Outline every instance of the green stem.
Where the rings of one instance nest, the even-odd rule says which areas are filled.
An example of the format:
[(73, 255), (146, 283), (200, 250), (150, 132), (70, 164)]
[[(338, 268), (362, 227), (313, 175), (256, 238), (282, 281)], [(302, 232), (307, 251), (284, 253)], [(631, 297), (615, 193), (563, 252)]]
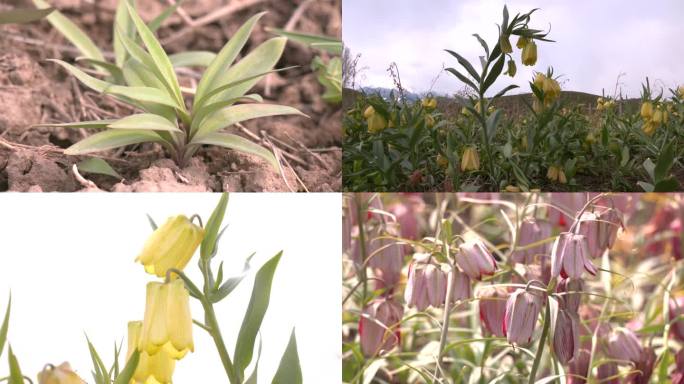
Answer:
[(201, 301), (205, 313), (207, 332), (212, 336), (227, 375), (230, 383), (233, 384), (238, 384), (240, 382), (232, 362), (226, 348), (219, 326), (213, 306), (204, 296)]
[(550, 326), (550, 315), (549, 302), (545, 307), (545, 311), (544, 324), (542, 332), (534, 361), (528, 382), (529, 384), (533, 384), (535, 381), (536, 374), (540, 364), (546, 339)]
[(446, 297), (444, 306), (444, 310), (442, 328), (440, 338), (439, 351), (436, 370), (434, 377), (438, 380), (441, 376), (441, 373), (444, 369), (443, 365), (444, 350), (446, 345), (449, 325), (451, 299), (453, 294), (454, 276), (453, 269), (457, 267), (451, 262), (449, 255), (449, 240), (445, 238), (445, 252), (447, 260), (450, 262), (452, 271), (449, 275), (447, 285)]

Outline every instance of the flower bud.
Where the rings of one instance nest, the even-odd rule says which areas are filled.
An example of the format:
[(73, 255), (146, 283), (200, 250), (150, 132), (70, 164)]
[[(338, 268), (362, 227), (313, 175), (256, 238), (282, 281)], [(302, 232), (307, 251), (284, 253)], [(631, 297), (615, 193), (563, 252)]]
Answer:
[(579, 320), (577, 314), (560, 308), (557, 313), (554, 332), (553, 343), (553, 350), (561, 364), (565, 365), (578, 354), (579, 348)]
[(501, 50), (504, 54), (507, 53), (511, 53), (512, 51), (512, 47), (510, 41), (510, 36), (507, 34), (502, 34), (500, 37), (500, 46)]
[(542, 301), (540, 296), (522, 289), (517, 289), (507, 300), (503, 326), (503, 333), (507, 338), (509, 343), (521, 345), (527, 344), (531, 341), (542, 305)]
[[(161, 349), (159, 352), (151, 356), (145, 351), (140, 352), (140, 356), (138, 364), (130, 384), (147, 384), (151, 383), (170, 384), (172, 381), (172, 377), (175, 367), (175, 360), (167, 353), (165, 349)], [(128, 322), (128, 344), (127, 361), (138, 347), (143, 324), (141, 321)]]
[(640, 111), (641, 117), (645, 120), (650, 120), (653, 114), (653, 106), (651, 102), (650, 101), (646, 101), (642, 103)]
[[(371, 253), (367, 248), (368, 266), (373, 268), (375, 274), (383, 286), (387, 288), (395, 285), (399, 280), (401, 276), (401, 269), (403, 268), (404, 246), (393, 239), (375, 238), (369, 243), (373, 244)], [(397, 223), (387, 223), (384, 228), (386, 236), (399, 237), (400, 233)]]
[(571, 312), (576, 313), (578, 312), (581, 301), (582, 293), (584, 290), (584, 284), (582, 279), (576, 278), (566, 278), (564, 279), (560, 279), (556, 288), (556, 292), (563, 295), (559, 295), (559, 300), (561, 307)]
[(389, 351), (400, 343), (400, 322), (403, 316), (403, 307), (391, 298), (380, 298), (372, 301), (364, 308), (363, 313), (359, 321), (359, 332), (361, 348), (363, 353), (366, 357), (371, 357), (383, 352)]
[(495, 287), (487, 286), (479, 289), (477, 296), (478, 296), (479, 310), (480, 317), (483, 327), (493, 335), (497, 337), (505, 337), (503, 330), (503, 326), (506, 309), (506, 303), (509, 296), (508, 292), (503, 287)]
[(589, 370), (589, 366), (590, 354), (589, 350), (585, 349), (580, 349), (575, 357), (570, 362), (568, 368), (568, 373), (570, 374), (566, 378), (568, 384), (583, 384), (587, 382), (587, 378)]
[(529, 41), (524, 47), (521, 54), (522, 58), (523, 65), (528, 66), (532, 66), (536, 64), (537, 58), (537, 47), (535, 41)]
[(147, 283), (147, 294), (144, 318), (138, 348), (142, 352), (146, 352), (151, 356), (156, 354), (163, 349), (170, 357), (178, 360), (184, 357), (188, 351), (194, 351), (194, 346), (192, 332), (192, 320), (189, 303), (189, 295), (182, 280), (177, 279), (167, 283), (153, 282)]
[[(532, 247), (528, 247), (528, 245), (540, 242), (551, 237), (552, 227), (547, 221), (540, 221), (533, 218), (527, 218), (521, 222), (518, 235), (516, 250), (512, 255), (513, 262), (528, 264), (538, 262), (548, 255), (550, 248), (549, 244), (542, 244)], [(526, 248), (522, 250), (517, 248)]]
[(669, 304), (669, 321), (672, 321), (679, 316), (683, 317), (672, 323), (671, 328), (671, 332), (674, 337), (680, 341), (684, 343), (684, 296), (676, 298), (671, 297)]
[[(204, 237), (204, 229), (194, 224), (185, 215), (180, 215), (170, 218), (161, 226), (156, 229), (148, 239), (145, 244), (143, 249), (135, 260), (143, 264), (147, 273), (153, 274), (159, 277), (165, 277), (170, 268), (183, 270), (190, 260)], [(177, 277), (173, 274), (172, 279)]]
[(68, 362), (64, 362), (58, 366), (54, 366), (50, 364), (46, 365), (44, 369), (38, 374), (38, 384), (86, 384), (86, 382), (79, 377), (72, 369)]
[(635, 334), (629, 329), (620, 327), (612, 330), (608, 336), (606, 346), (606, 353), (610, 358), (624, 362), (638, 363), (642, 358), (643, 349), (639, 340)]
[(516, 74), (517, 70), (516, 66), (515, 61), (511, 59), (511, 60), (508, 61), (508, 68), (506, 73), (511, 77), (514, 77)]
[(530, 40), (527, 38), (520, 36), (517, 41), (516, 46), (517, 48), (522, 49), (528, 44)]
[(583, 235), (575, 234), (568, 232), (562, 232), (554, 242), (551, 255), (552, 261), (552, 277), (560, 276), (564, 278), (570, 277), (575, 278), (580, 278), (584, 269), (593, 276), (597, 272), (594, 266), (589, 259), (589, 255), (587, 241)]
[(451, 302), (455, 302), (468, 299), (472, 296), (472, 290), (470, 278), (463, 272), (455, 266), (453, 266), (447, 275), (447, 283), (453, 273), (453, 284), (452, 291)]
[(461, 169), (463, 172), (468, 171), (472, 171), (479, 170), (480, 166), (479, 156), (477, 151), (474, 146), (468, 146), (464, 151), (462, 158), (461, 165)]
[(492, 255), (481, 240), (477, 239), (469, 240), (459, 246), (459, 251), (455, 255), (455, 259), (458, 266), (472, 279), (477, 280), (481, 280), (484, 275), (493, 275), (497, 269), (496, 261)]

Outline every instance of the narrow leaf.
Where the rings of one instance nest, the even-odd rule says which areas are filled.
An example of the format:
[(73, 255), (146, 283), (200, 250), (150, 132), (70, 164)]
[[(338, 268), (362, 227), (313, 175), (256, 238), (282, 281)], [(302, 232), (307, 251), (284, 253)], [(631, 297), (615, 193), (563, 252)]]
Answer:
[(11, 294), (6, 308), (4, 319), (2, 324), (0, 327), (0, 357), (3, 351), (7, 336), (10, 316), (11, 306)]
[(161, 13), (148, 23), (148, 27), (152, 33), (158, 30), (166, 19), (172, 15), (182, 3), (182, 0), (178, 0), (176, 3), (168, 7)]
[(210, 258), (214, 255), (219, 231), (226, 211), (229, 198), (228, 193), (223, 193), (209, 219), (207, 222), (205, 229), (205, 235), (201, 244), (200, 253), (202, 258), (206, 259)]
[(162, 73), (165, 81), (170, 86), (177, 101), (182, 110), (184, 110), (184, 102), (181, 93), (179, 84), (171, 62), (166, 53), (152, 32), (138, 15), (132, 6), (126, 2), (128, 7), (130, 17), (133, 21), (140, 36), (155, 64), (157, 69)]
[(231, 66), (238, 55), (245, 45), (256, 23), (266, 12), (262, 12), (255, 15), (242, 25), (229, 41), (228, 41), (205, 71), (197, 87), (195, 98), (195, 109), (197, 106), (197, 101), (201, 99), (208, 92), (220, 85), (216, 81), (219, 77), (220, 72), (225, 71)]
[(0, 12), (0, 24), (21, 23), (27, 23), (39, 20), (43, 18), (48, 15), (56, 9), (53, 8), (47, 8), (43, 9), (15, 9), (8, 11)]
[(277, 371), (273, 379), (272, 384), (301, 384), (303, 380), (297, 349), (295, 333), (294, 328), (293, 330), (288, 345), (282, 357)]
[(106, 128), (110, 124), (117, 120), (111, 119), (106, 119), (104, 120), (88, 121), (68, 123), (47, 123), (34, 125), (33, 127), (53, 127), (74, 128), (95, 129), (99, 129)]
[(469, 79), (465, 76), (453, 68), (446, 68), (445, 70), (451, 73), (457, 77), (457, 78), (477, 92), (478, 91), (479, 91), (478, 87)]
[(138, 365), (140, 356), (140, 352), (136, 349), (131, 355), (123, 370), (121, 372), (115, 379), (114, 384), (128, 384), (131, 380), (133, 376)]
[(240, 136), (232, 134), (214, 133), (210, 133), (193, 141), (193, 144), (202, 144), (217, 145), (253, 155), (259, 156), (269, 162), (277, 170), (279, 165), (274, 155), (267, 149)]
[(654, 175), (656, 183), (657, 183), (664, 179), (668, 175), (671, 168), (674, 162), (675, 155), (674, 146), (673, 147), (674, 141), (670, 141), (663, 149), (661, 153), (658, 158), (656, 165), (654, 169)]
[(182, 67), (198, 66), (203, 67), (207, 67), (215, 59), (216, 55), (215, 53), (206, 51), (188, 51), (184, 52), (170, 55), (169, 58), (172, 64), (175, 68)]
[(263, 98), (257, 94), (252, 94), (241, 97), (224, 100), (207, 105), (201, 108), (192, 116), (192, 121), (191, 132), (195, 132), (197, 127), (201, 124), (205, 117), (219, 110), (232, 105), (239, 101), (252, 102), (256, 102), (258, 103), (263, 102)]
[(467, 71), (475, 80), (479, 82), (480, 81), (480, 77), (474, 68), (470, 63), (469, 61), (459, 54), (457, 52), (450, 50), (447, 49), (446, 51), (457, 59), (457, 60)]
[(82, 172), (99, 174), (106, 175), (113, 177), (122, 181), (123, 177), (115, 170), (104, 160), (100, 158), (93, 157), (82, 161), (77, 164), (77, 168)]
[(242, 104), (224, 108), (212, 113), (206, 119), (200, 126), (195, 137), (200, 138), (208, 134), (213, 133), (223, 128), (228, 127), (236, 123), (257, 118), (281, 115), (295, 115), (306, 116), (297, 109), (292, 107), (274, 104)]
[(274, 274), (279, 261), (282, 255), (282, 250), (263, 265), (256, 275), (254, 286), (248, 307), (244, 317), (237, 341), (234, 354), (235, 360), (234, 364), (240, 381), (244, 378), (244, 371), (252, 360), (255, 340), (266, 312), (269, 304), (271, 287)]
[[(75, 24), (66, 17), (60, 12), (56, 10), (47, 16), (47, 20), (86, 57), (100, 61), (106, 61), (101, 51), (85, 32), (84, 32)], [(33, 0), (33, 3), (39, 8), (45, 8), (50, 7), (50, 4), (43, 0)]]
[(142, 130), (165, 131), (182, 132), (179, 127), (163, 117), (153, 114), (145, 113), (140, 114), (136, 114), (125, 117), (108, 125), (109, 128), (116, 129)]
[[(214, 88), (252, 76), (269, 71), (276, 65), (282, 54), (287, 40), (286, 38), (278, 37), (266, 41), (253, 50), (241, 60), (225, 72), (220, 72), (215, 79)], [(258, 82), (264, 76), (260, 76), (225, 90), (214, 98), (218, 99), (227, 99), (242, 96)]]
[(256, 362), (255, 363), (253, 371), (249, 378), (243, 383), (246, 384), (257, 384), (258, 372), (259, 363), (261, 355), (262, 349), (262, 341), (261, 336), (260, 336)]
[(162, 138), (154, 131), (136, 130), (108, 130), (97, 133), (86, 138), (66, 149), (64, 153), (68, 155), (81, 155), (120, 147), (128, 145), (146, 142), (163, 142)]
[(8, 379), (8, 384), (24, 384), (24, 379), (18, 361), (16, 357), (13, 353), (11, 346), (9, 346), (8, 357), (9, 367), (10, 371), (10, 375)]

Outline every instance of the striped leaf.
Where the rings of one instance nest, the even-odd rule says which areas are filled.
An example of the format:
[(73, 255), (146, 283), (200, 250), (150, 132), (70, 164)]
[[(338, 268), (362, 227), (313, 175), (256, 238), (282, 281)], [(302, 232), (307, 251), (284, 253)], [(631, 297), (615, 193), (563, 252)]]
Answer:
[(108, 130), (102, 132), (96, 133), (78, 142), (65, 150), (64, 153), (68, 155), (81, 155), (120, 147), (128, 145), (146, 142), (155, 142), (165, 143), (159, 134), (153, 131), (139, 130)]
[(192, 144), (205, 144), (221, 146), (239, 151), (245, 153), (258, 156), (269, 162), (274, 168), (278, 169), (278, 163), (274, 155), (267, 149), (240, 136), (232, 134), (215, 133), (211, 133), (199, 138), (195, 139)]

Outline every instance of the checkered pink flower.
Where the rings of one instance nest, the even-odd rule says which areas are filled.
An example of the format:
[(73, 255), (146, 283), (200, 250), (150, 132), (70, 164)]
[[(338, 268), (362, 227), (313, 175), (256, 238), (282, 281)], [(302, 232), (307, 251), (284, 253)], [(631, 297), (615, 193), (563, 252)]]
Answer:
[(517, 289), (507, 300), (503, 326), (503, 334), (508, 338), (509, 343), (522, 345), (527, 344), (531, 341), (542, 305), (542, 298), (537, 294), (521, 289)]
[(403, 306), (390, 298), (380, 298), (372, 301), (365, 307), (359, 322), (359, 332), (361, 348), (364, 355), (370, 357), (390, 350), (400, 343), (401, 336), (398, 323), (400, 322), (403, 316)]
[(593, 275), (597, 274), (597, 270), (591, 262), (586, 238), (582, 235), (569, 232), (562, 232), (554, 242), (551, 255), (552, 259), (552, 277), (560, 276), (564, 278), (571, 277), (576, 278), (580, 278), (584, 270)]
[(455, 258), (457, 265), (472, 279), (477, 280), (481, 280), (484, 275), (493, 275), (497, 269), (497, 265), (493, 256), (482, 241), (478, 239), (474, 240), (468, 240), (459, 246), (459, 252), (456, 253)]

